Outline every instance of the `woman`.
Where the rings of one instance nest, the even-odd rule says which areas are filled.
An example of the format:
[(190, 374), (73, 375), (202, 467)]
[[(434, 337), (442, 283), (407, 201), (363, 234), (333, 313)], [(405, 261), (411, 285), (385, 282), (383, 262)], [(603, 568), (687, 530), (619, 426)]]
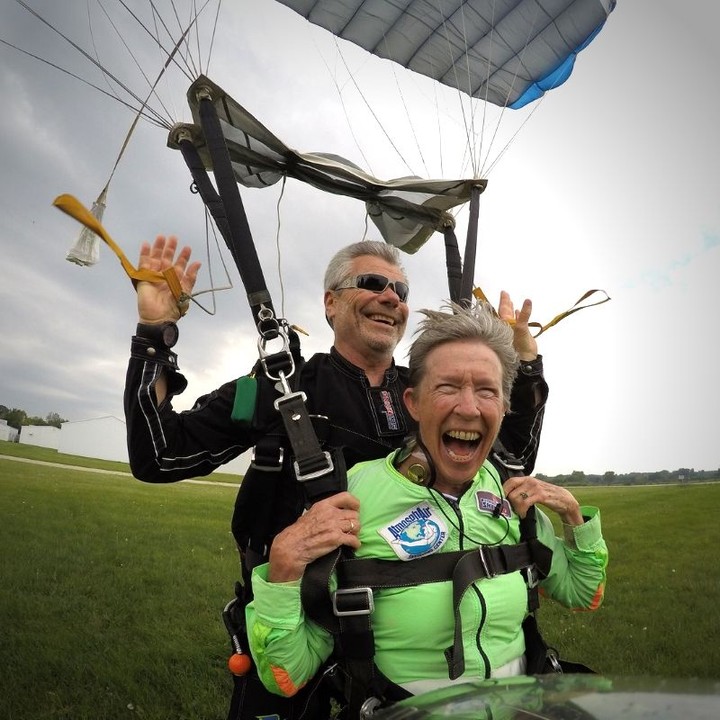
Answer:
[[(451, 308), (451, 312), (426, 311), (409, 354), (410, 384), (403, 397), (419, 428), (416, 448), (409, 444), (384, 459), (357, 464), (348, 474), (348, 491), (319, 502), (275, 539), (268, 564), (257, 569), (253, 577), (254, 600), (247, 613), (251, 650), (264, 684), (271, 691), (290, 697), (311, 678), (333, 650), (333, 637), (307, 617), (300, 600), (300, 582), (309, 563), (344, 545), (358, 556), (417, 563), (419, 558), (484, 546), (506, 546), (520, 543), (520, 520), (537, 504), (560, 515), (565, 538), (556, 538), (548, 516), (537, 510), (537, 539), (553, 552), (552, 562), (540, 586), (542, 592), (571, 608), (596, 609), (603, 599), (607, 553), (597, 508), (582, 507), (568, 490), (528, 476), (510, 478), (504, 485), (488, 457), (506, 412), (517, 365), (511, 328), (481, 304), (472, 309)], [(514, 571), (475, 580), (459, 602), (458, 625), (453, 612), (453, 583), (449, 580), (375, 591), (372, 618), (376, 665), (387, 678), (413, 694), (456, 679), (446, 650), (454, 645), (464, 657), (461, 680), (524, 674), (526, 666), (522, 624), (528, 613), (528, 587), (523, 572)]]

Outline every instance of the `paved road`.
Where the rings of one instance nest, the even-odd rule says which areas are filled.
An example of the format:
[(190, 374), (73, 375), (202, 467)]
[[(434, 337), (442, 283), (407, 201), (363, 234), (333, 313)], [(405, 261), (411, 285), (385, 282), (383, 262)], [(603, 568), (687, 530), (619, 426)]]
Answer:
[[(32, 459), (0, 454), (0, 460), (7, 460), (34, 464), (59, 468), (66, 468), (75, 471), (117, 475), (121, 476), (132, 477), (132, 473), (116, 470), (110, 470), (91, 468), (60, 463), (37, 460)], [(224, 482), (199, 479), (189, 479), (181, 482), (238, 488), (239, 483)]]

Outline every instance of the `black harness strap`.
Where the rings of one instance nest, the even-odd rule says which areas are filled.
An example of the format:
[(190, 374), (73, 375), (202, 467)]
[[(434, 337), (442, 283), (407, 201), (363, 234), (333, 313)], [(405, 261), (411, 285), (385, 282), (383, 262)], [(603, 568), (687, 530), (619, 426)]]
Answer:
[[(553, 552), (536, 539), (530, 542), (522, 542), (513, 545), (481, 546), (468, 551), (457, 551), (435, 554), (409, 561), (347, 557), (337, 551), (315, 561), (306, 568), (301, 587), (303, 607), (312, 620), (334, 634), (339, 631), (338, 617), (367, 614), (372, 604), (372, 591), (380, 589), (387, 589), (453, 580), (454, 605), (457, 610), (463, 594), (471, 584), (481, 579), (490, 578), (536, 566), (542, 578), (548, 574)], [(338, 591), (327, 601), (330, 578), (335, 570), (337, 574)]]
[(463, 674), (465, 669), (460, 608), (461, 601), (466, 591), (476, 580), (494, 577), (519, 570), (526, 570), (535, 567), (543, 578), (549, 574), (552, 557), (552, 551), (537, 540), (537, 539), (511, 546), (481, 546), (474, 552), (468, 553), (457, 562), (452, 574), (453, 585), (454, 637), (453, 645), (445, 651), (450, 679), (455, 680)]
[(241, 276), (256, 324), (260, 322), (260, 311), (263, 306), (272, 309), (272, 304), (258, 257), (252, 239), (250, 228), (232, 168), (232, 164), (215, 107), (209, 95), (209, 89), (206, 94), (200, 90), (199, 111), (200, 122), (211, 159), (219, 194), (225, 210), (232, 246), (230, 248)]
[(211, 214), (238, 268), (240, 260), (233, 240), (224, 206), (222, 201), (210, 179), (198, 152), (189, 135), (180, 134), (177, 138), (177, 142), (187, 166), (192, 176), (195, 187), (208, 210)]
[(455, 303), (459, 303), (462, 278), (462, 263), (456, 235), (452, 226), (447, 226), (444, 231), (447, 277), (450, 300)]
[(469, 219), (466, 238), (465, 251), (463, 262), (463, 268), (462, 279), (460, 287), (459, 302), (469, 305), (472, 297), (473, 283), (473, 276), (475, 267), (477, 240), (480, 193), (485, 189), (476, 185), (472, 187), (469, 209)]

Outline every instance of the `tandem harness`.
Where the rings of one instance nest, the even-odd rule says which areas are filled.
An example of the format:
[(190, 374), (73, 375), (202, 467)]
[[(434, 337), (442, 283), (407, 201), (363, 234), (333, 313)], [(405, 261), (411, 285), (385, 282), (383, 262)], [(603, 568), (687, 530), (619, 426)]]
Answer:
[[(522, 573), (527, 584), (529, 615), (523, 627), (528, 651), (528, 675), (550, 670), (561, 671), (560, 667), (547, 669), (547, 657), (552, 657), (538, 632), (534, 614), (539, 605), (537, 583), (549, 574), (553, 552), (538, 540), (534, 507), (520, 523), (521, 541), (513, 545), (481, 546), (468, 551), (440, 553), (409, 561), (351, 557), (346, 551), (340, 550), (323, 557), (308, 566), (302, 581), (302, 599), (304, 610), (311, 619), (335, 637), (335, 648), (332, 660), (338, 664), (342, 674), (340, 691), (348, 705), (347, 718), (366, 720), (378, 708), (409, 696), (408, 692), (382, 675), (374, 663), (375, 646), (372, 626), (373, 594), (375, 590), (410, 586), (452, 580), (455, 627), (453, 644), (445, 650), (449, 680), (458, 679), (465, 671), (460, 614), (460, 603), (467, 589), (476, 581), (518, 571)], [(503, 481), (522, 472), (522, 466), (501, 455), (502, 449), (495, 449), (491, 458)], [(332, 594), (328, 590), (332, 573), (337, 576), (337, 588)]]

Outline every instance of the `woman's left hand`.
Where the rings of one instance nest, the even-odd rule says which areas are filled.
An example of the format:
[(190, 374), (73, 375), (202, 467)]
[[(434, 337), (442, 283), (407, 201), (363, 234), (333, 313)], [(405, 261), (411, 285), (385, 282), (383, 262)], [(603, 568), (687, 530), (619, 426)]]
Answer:
[(532, 476), (512, 477), (504, 485), (504, 491), (514, 510), (521, 518), (525, 517), (529, 508), (535, 504), (539, 504), (558, 514), (564, 524), (573, 525), (580, 525), (584, 522), (578, 502), (571, 492), (565, 488), (539, 479)]

